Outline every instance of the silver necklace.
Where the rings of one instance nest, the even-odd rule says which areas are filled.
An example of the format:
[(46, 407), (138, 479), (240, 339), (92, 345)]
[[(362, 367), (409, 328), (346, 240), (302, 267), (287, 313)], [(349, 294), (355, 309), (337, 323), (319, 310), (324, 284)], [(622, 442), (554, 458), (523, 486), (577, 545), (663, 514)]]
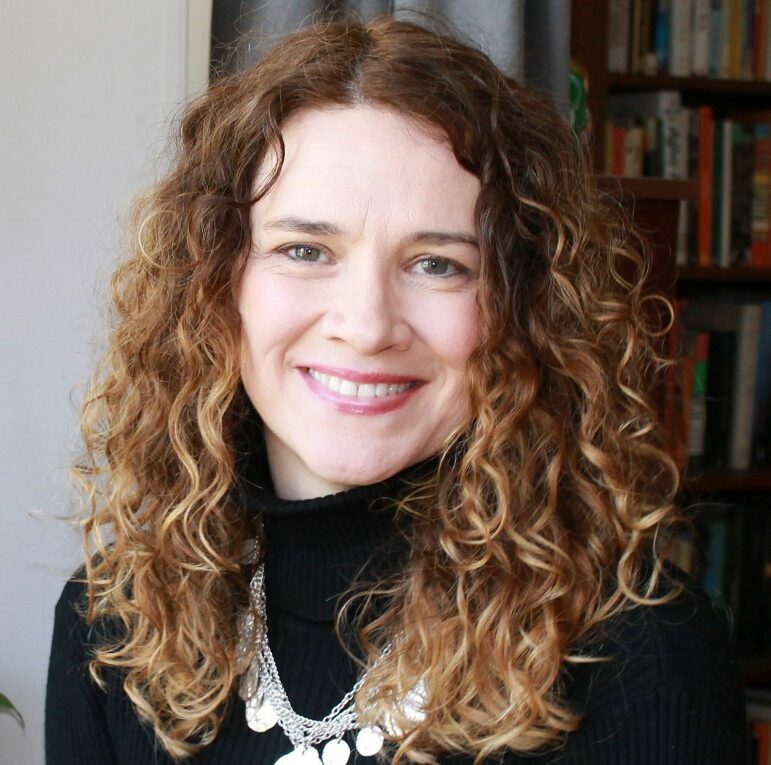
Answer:
[[(240, 679), (239, 694), (246, 704), (246, 722), (253, 731), (264, 732), (278, 724), (292, 743), (293, 750), (276, 761), (275, 765), (346, 765), (350, 755), (350, 747), (343, 738), (348, 731), (358, 730), (355, 746), (360, 755), (371, 756), (380, 751), (384, 742), (383, 730), (375, 725), (360, 727), (353, 699), (366, 679), (367, 673), (363, 674), (353, 687), (322, 720), (313, 720), (297, 714), (292, 707), (281, 681), (267, 638), (264, 563), (260, 563), (250, 583), (250, 594), (253, 608), (242, 615), (239, 625), (239, 643), (237, 648), (236, 665), (242, 667), (253, 646), (252, 658)], [(256, 546), (253, 542), (247, 558), (256, 561)], [(326, 741), (320, 756), (316, 745)], [(389, 644), (381, 656), (386, 657), (392, 649)], [(255, 623), (254, 611), (259, 617), (259, 624)]]

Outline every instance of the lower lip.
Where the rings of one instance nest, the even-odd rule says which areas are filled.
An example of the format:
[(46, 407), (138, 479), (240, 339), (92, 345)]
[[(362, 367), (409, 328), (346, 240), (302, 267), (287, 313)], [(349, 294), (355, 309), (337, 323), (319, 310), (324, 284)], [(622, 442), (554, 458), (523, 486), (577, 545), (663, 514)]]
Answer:
[(307, 369), (299, 369), (300, 373), (311, 391), (334, 406), (337, 411), (348, 414), (371, 415), (376, 415), (394, 411), (404, 406), (419, 389), (420, 384), (415, 385), (404, 392), (381, 397), (357, 398), (343, 395), (328, 388), (310, 376)]

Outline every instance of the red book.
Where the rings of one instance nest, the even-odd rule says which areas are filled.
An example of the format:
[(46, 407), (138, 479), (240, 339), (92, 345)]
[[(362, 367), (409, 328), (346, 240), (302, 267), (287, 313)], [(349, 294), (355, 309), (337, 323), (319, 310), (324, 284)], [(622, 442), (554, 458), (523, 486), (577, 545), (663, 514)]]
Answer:
[(699, 203), (698, 230), (698, 266), (708, 267), (711, 263), (712, 233), (712, 198), (714, 121), (712, 109), (708, 107), (699, 107), (698, 111), (699, 121)]
[(624, 162), (626, 138), (626, 129), (621, 126), (614, 125), (612, 133), (613, 139), (612, 175), (621, 176), (624, 174)]
[(771, 236), (771, 222), (770, 218), (771, 198), (771, 126), (768, 122), (754, 125), (753, 177), (752, 200), (753, 207), (752, 214), (752, 238), (750, 254), (750, 265), (759, 267), (771, 265), (771, 248), (769, 240)]
[(771, 745), (770, 730), (771, 726), (769, 722), (754, 720), (751, 723), (752, 738), (757, 742), (758, 750), (758, 754), (757, 761), (758, 765), (766, 765), (771, 762)]

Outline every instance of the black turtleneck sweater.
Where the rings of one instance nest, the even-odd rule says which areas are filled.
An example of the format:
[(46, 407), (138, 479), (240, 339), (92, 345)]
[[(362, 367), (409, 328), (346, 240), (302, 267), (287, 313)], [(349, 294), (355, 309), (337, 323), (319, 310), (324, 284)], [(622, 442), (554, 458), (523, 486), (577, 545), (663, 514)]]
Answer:
[[(568, 735), (562, 748), (537, 756), (503, 755), (505, 765), (543, 764), (620, 765), (743, 765), (748, 761), (741, 684), (730, 652), (727, 626), (703, 594), (691, 586), (679, 599), (663, 606), (634, 608), (614, 621), (599, 651), (618, 657), (609, 663), (574, 666), (565, 676), (567, 699), (584, 716), (578, 731)], [(338, 599), (363, 565), (370, 580), (392, 568), (406, 551), (398, 541), (393, 515), (376, 500), (393, 495), (401, 483), (399, 476), (377, 485), (307, 501), (284, 501), (250, 483), (245, 496), (251, 510), (262, 513), (266, 535), (266, 580), (269, 638), (283, 684), (297, 713), (316, 719), (323, 717), (355, 683), (355, 668), (338, 642), (333, 625)], [(106, 693), (92, 683), (86, 670), (92, 633), (73, 607), (84, 598), (85, 586), (70, 580), (57, 603), (46, 699), (46, 761), (48, 765), (168, 765), (172, 762), (146, 726), (140, 724), (115, 672), (106, 672)], [(235, 697), (216, 740), (187, 761), (191, 765), (269, 765), (292, 748), (278, 725), (266, 733), (255, 733), (246, 726), (243, 701)], [(351, 763), (374, 763), (376, 759), (357, 756), (353, 748)], [(470, 763), (472, 759), (448, 755), (441, 762)]]

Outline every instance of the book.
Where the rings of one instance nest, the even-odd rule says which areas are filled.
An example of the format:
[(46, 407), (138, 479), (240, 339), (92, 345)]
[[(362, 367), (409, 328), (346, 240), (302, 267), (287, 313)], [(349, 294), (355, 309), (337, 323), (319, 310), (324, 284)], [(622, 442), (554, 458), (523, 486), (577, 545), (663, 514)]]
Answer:
[(692, 43), (692, 53), (691, 70), (693, 75), (702, 76), (708, 76), (709, 72), (708, 66), (709, 56), (709, 34), (710, 0), (692, 0), (693, 4), (692, 22), (693, 26), (691, 39)]
[(726, 0), (725, 8), (728, 12), (727, 37), (726, 44), (727, 67), (726, 76), (731, 79), (740, 79), (742, 71), (741, 61), (742, 55), (743, 29), (743, 0)]
[(614, 124), (642, 123), (647, 120), (659, 120), (661, 125), (658, 131), (661, 154), (660, 164), (662, 178), (685, 179), (688, 173), (688, 110), (683, 108), (680, 92), (675, 90), (662, 90), (640, 93), (625, 93), (614, 96), (610, 99), (608, 107), (609, 115)]
[(753, 137), (754, 141), (753, 156), (751, 265), (756, 266), (763, 266), (771, 264), (771, 258), (769, 208), (771, 204), (771, 125), (767, 123), (754, 124)]
[(630, 36), (630, 47), (629, 66), (628, 71), (634, 73), (639, 73), (641, 70), (640, 51), (641, 43), (641, 21), (643, 0), (631, 0), (632, 4), (632, 14)]
[(729, 266), (730, 253), (732, 174), (732, 122), (722, 119), (714, 121), (713, 142), (713, 165), (711, 205), (712, 211), (710, 265)]
[(612, 72), (624, 72), (628, 71), (631, 15), (631, 0), (615, 0), (608, 4), (608, 69)]
[(768, 765), (771, 761), (771, 726), (769, 723), (769, 718), (764, 718), (758, 719), (758, 715), (764, 713), (764, 709), (757, 704), (747, 703), (747, 712), (748, 716), (751, 720), (750, 724), (751, 734), (754, 742), (756, 742), (756, 753), (753, 762), (759, 765)]
[(735, 332), (713, 331), (709, 333), (710, 358), (711, 363), (708, 369), (706, 407), (706, 426), (705, 463), (714, 468), (727, 468), (729, 460), (729, 443), (733, 413), (733, 399), (732, 392), (734, 388), (736, 353), (736, 336)]
[(758, 360), (756, 374), (755, 400), (753, 408), (754, 418), (751, 453), (752, 467), (760, 469), (771, 467), (771, 300), (762, 302), (758, 350)]
[(654, 0), (652, 10), (652, 46), (655, 57), (657, 72), (668, 72), (670, 68), (670, 15), (672, 0)]
[(708, 107), (698, 107), (698, 141), (699, 171), (698, 175), (699, 193), (698, 224), (698, 235), (697, 246), (699, 266), (709, 266), (711, 262), (712, 246), (712, 195), (713, 173), (713, 142), (714, 122), (712, 109)]
[(707, 381), (709, 357), (709, 334), (705, 332), (698, 332), (695, 337), (693, 343), (693, 354), (691, 358), (690, 373), (684, 376), (683, 383), (691, 392), (688, 410), (687, 438), (689, 467), (698, 467), (703, 465), (706, 439), (706, 412)]
[(752, 226), (753, 140), (751, 128), (735, 121), (732, 130), (732, 185), (730, 215), (730, 244), (729, 265), (738, 266), (749, 264), (751, 258)]
[(708, 76), (716, 78), (721, 77), (722, 33), (723, 25), (723, 0), (710, 0), (708, 42)]
[[(735, 335), (734, 359), (721, 359), (720, 364), (733, 364), (732, 385), (715, 394), (730, 400), (727, 437), (728, 449), (724, 466), (734, 470), (748, 470), (751, 465), (753, 418), (762, 308), (760, 303), (739, 303), (709, 300), (688, 302), (686, 310), (686, 322), (688, 326), (702, 330)], [(719, 363), (715, 358), (710, 368)], [(710, 338), (711, 347), (716, 339)]]
[(669, 73), (674, 76), (687, 76), (691, 75), (692, 22), (691, 18), (692, 10), (692, 0), (673, 0), (670, 7), (670, 22)]

